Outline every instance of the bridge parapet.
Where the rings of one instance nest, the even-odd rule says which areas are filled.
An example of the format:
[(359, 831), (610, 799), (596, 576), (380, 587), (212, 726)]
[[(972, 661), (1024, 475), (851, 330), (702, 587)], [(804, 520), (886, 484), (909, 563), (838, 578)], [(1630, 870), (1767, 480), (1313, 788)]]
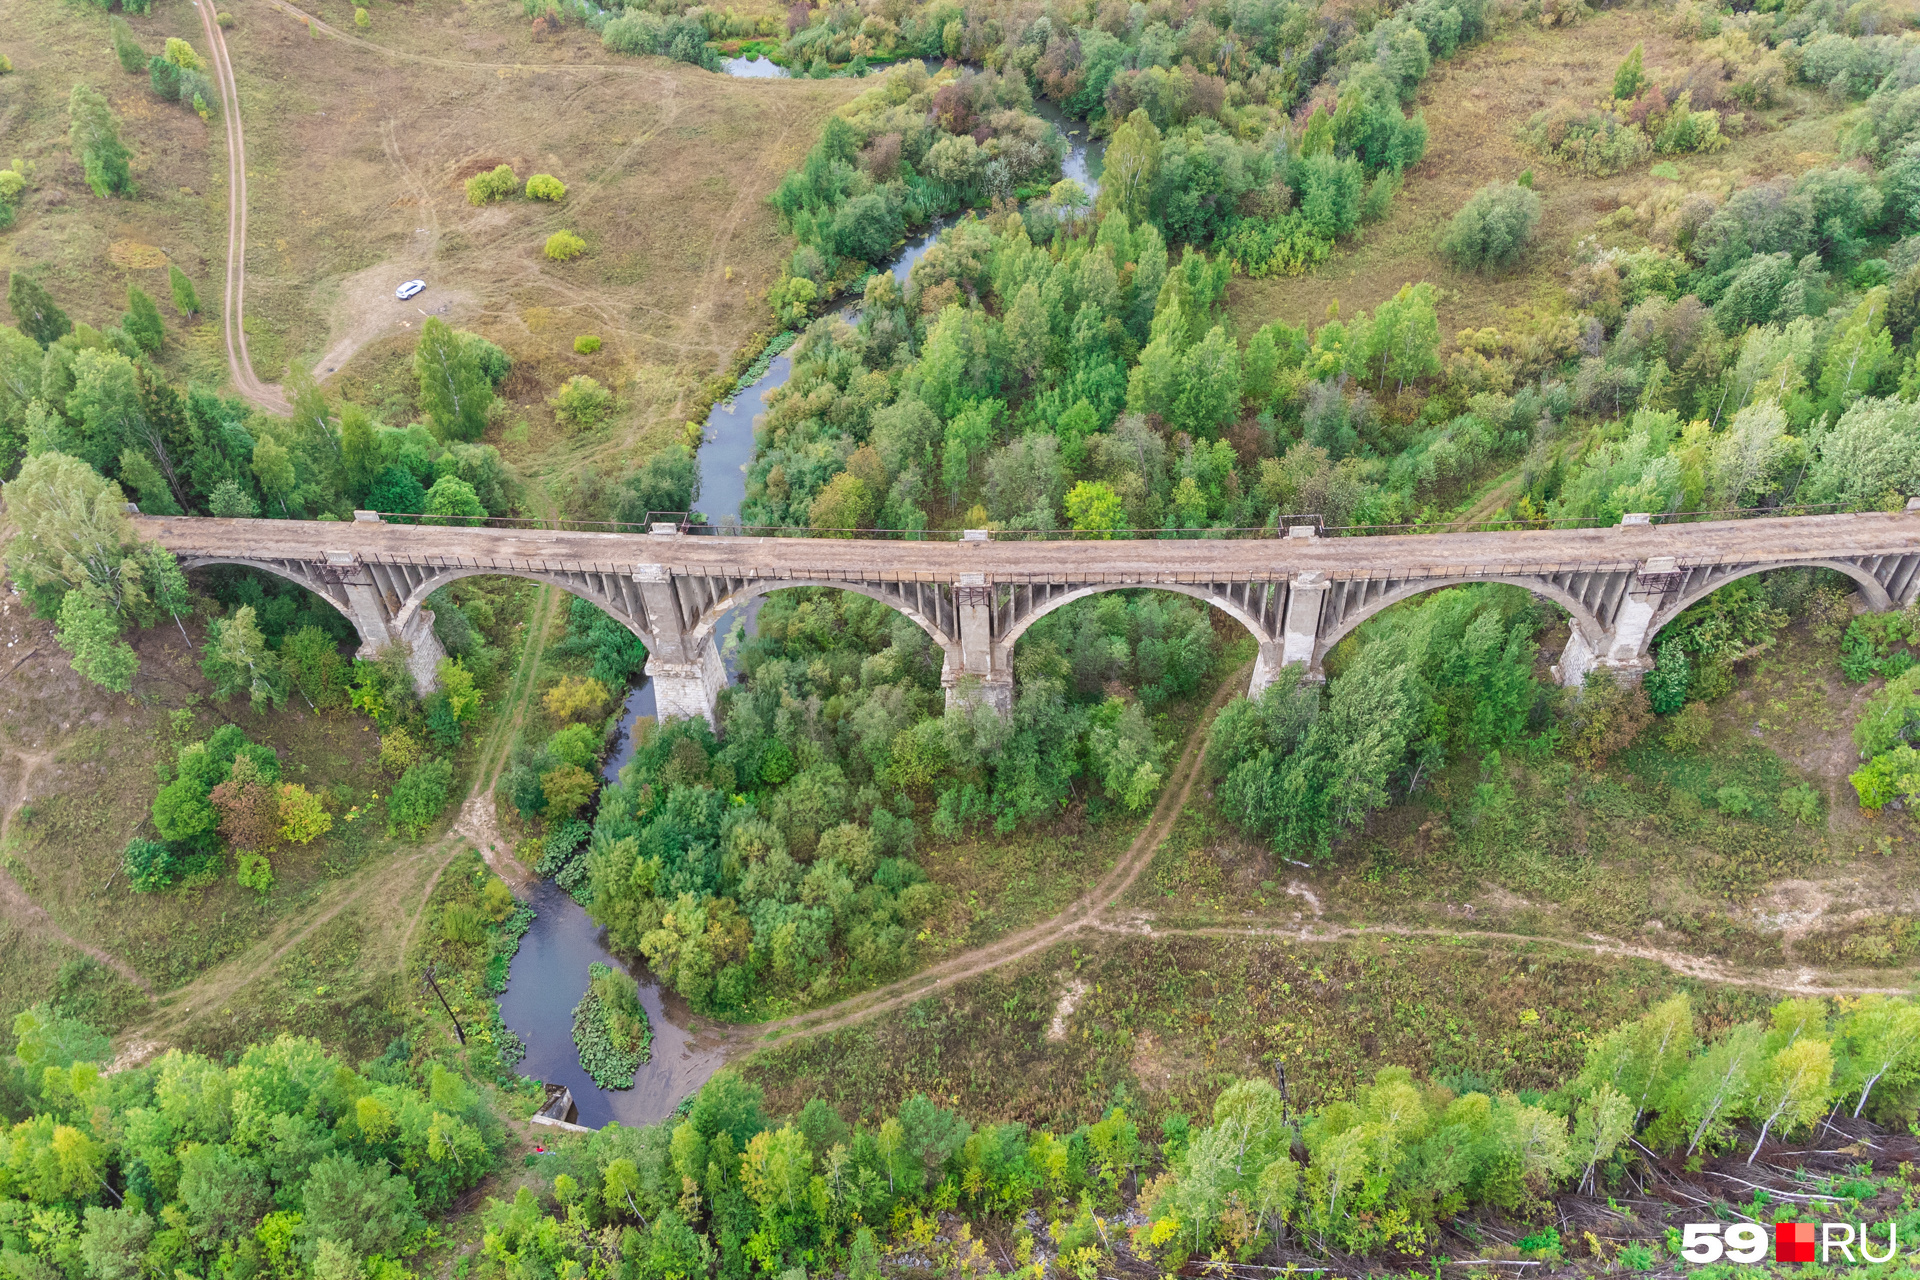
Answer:
[(1848, 575), (1875, 610), (1904, 605), (1920, 590), (1920, 511), (1581, 529), (1365, 537), (1304, 536), (1255, 540), (917, 542), (689, 535), (668, 524), (642, 534), (402, 525), (374, 521), (310, 522), (138, 516), (141, 532), (177, 552), (184, 567), (243, 564), (295, 581), (327, 600), (353, 623), (368, 654), (398, 642), (411, 646), (416, 681), (429, 688), (440, 651), (425, 602), (432, 592), (465, 576), (501, 573), (545, 582), (594, 603), (642, 639), (662, 714), (712, 718), (725, 678), (715, 641), (723, 616), (761, 594), (788, 587), (825, 586), (867, 594), (912, 619), (942, 648), (949, 703), (981, 700), (1003, 712), (1012, 707), (1014, 647), (1029, 627), (1054, 609), (1100, 591), (1147, 587), (1189, 595), (1236, 618), (1259, 645), (1251, 691), (1258, 693), (1284, 665), (1303, 664), (1316, 676), (1328, 649), (1387, 606), (1437, 588), (1495, 581), (1528, 590), (1567, 612), (1572, 634), (1556, 670), (1565, 683), (1578, 684), (1595, 668), (1634, 677), (1647, 667), (1657, 632), (1708, 592), (1749, 573), (1794, 566), (1824, 566)]

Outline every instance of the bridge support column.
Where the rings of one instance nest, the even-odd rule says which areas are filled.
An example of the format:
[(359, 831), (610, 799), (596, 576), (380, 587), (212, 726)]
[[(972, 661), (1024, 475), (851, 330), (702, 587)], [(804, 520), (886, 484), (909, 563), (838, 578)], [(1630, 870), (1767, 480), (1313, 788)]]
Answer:
[(650, 653), (645, 669), (654, 686), (658, 718), (702, 718), (717, 731), (717, 698), (728, 682), (724, 665), (712, 639), (708, 637), (694, 646), (693, 660), (684, 662), (669, 662)]
[(447, 656), (433, 629), (435, 618), (433, 612), (423, 607), (417, 610), (411, 623), (402, 630), (398, 640), (408, 648), (408, 665), (417, 693), (424, 695), (437, 689), (437, 668), (440, 661)]
[(1273, 682), (1284, 665), (1282, 642), (1260, 641), (1258, 651), (1248, 691), (1249, 698), (1258, 699)]
[[(1319, 632), (1324, 602), (1331, 585), (1320, 571), (1304, 571), (1291, 581), (1278, 661), (1280, 666), (1304, 663), (1312, 677), (1318, 678), (1322, 675), (1317, 654)], [(1254, 676), (1255, 694), (1265, 687), (1260, 675), (1267, 658), (1267, 646), (1263, 645), (1261, 659)], [(1275, 672), (1269, 670), (1265, 681), (1270, 682)]]
[(985, 703), (1003, 717), (1011, 714), (1013, 699), (1013, 679), (1010, 669), (995, 669), (992, 628), (995, 592), (981, 573), (962, 574), (953, 592), (960, 631), (959, 666), (954, 665), (955, 653), (949, 649), (942, 677), (948, 707)]
[(423, 696), (437, 688), (437, 665), (446, 654), (433, 630), (434, 615), (429, 609), (419, 608), (405, 627), (395, 627), (388, 600), (365, 567), (356, 563), (348, 552), (328, 552), (328, 565), (339, 575), (338, 580), (347, 597), (347, 612), (362, 641), (357, 657), (372, 659), (397, 642), (408, 647), (408, 666), (416, 692)]
[(652, 632), (645, 671), (654, 686), (658, 719), (699, 717), (718, 731), (717, 697), (727, 683), (725, 668), (711, 634), (694, 640), (687, 630), (674, 583), (663, 566), (640, 566), (634, 576)]
[(1673, 558), (1654, 558), (1639, 567), (1630, 581), (1609, 630), (1595, 646), (1588, 643), (1576, 624), (1555, 671), (1564, 687), (1578, 688), (1592, 670), (1608, 670), (1619, 680), (1637, 682), (1653, 664), (1648, 652), (1653, 630), (1653, 623), (1663, 601), (1663, 594), (1675, 570)]

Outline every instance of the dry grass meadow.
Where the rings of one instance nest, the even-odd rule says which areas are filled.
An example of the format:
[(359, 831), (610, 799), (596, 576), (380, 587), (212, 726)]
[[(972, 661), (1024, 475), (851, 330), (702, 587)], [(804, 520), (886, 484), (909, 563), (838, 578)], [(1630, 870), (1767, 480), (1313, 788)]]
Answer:
[[(811, 144), (823, 117), (858, 89), (851, 81), (739, 81), (658, 58), (620, 58), (579, 27), (538, 38), (508, 5), (370, 4), (370, 28), (356, 31), (351, 4), (310, 12), (261, 0), (236, 0), (226, 36), (246, 121), (250, 194), (246, 326), (257, 375), (275, 383), (299, 367), (400, 422), (413, 414), (407, 358), (426, 314), (437, 314), (499, 342), (516, 360), (510, 411), (496, 432), (510, 457), (532, 476), (585, 462), (616, 471), (674, 437), (709, 381), (769, 319), (762, 298), (789, 246), (764, 198)], [(77, 8), (17, 6), (0, 19), (0, 45), (16, 63), (0, 102), (0, 153), (33, 159), (36, 170), (18, 231), (0, 241), (0, 266), (38, 272), (78, 319), (117, 319), (130, 281), (165, 300), (165, 262), (178, 261), (212, 308), (225, 258), (224, 138), (190, 112), (163, 104), (113, 60), (104, 14)], [(141, 190), (132, 200), (96, 201), (65, 149), (65, 98), (77, 75), (105, 89), (122, 123)], [(619, 390), (627, 412), (589, 439), (563, 439), (543, 401), (572, 373), (586, 373)], [(499, 164), (558, 176), (569, 188), (563, 204), (513, 199), (475, 209), (464, 199), (464, 179)], [(214, 327), (188, 332), (176, 319), (167, 361), (177, 374), (212, 382), (224, 373)], [(191, 9), (164, 4), (132, 25), (150, 51), (172, 34), (205, 44)], [(545, 238), (564, 227), (587, 241), (587, 255), (564, 265), (543, 257)], [(430, 288), (411, 304), (394, 301), (393, 286), (418, 275)], [(574, 355), (576, 335), (601, 337), (597, 355)]]
[[(1699, 55), (1668, 31), (1662, 10), (1658, 6), (1604, 11), (1573, 26), (1546, 28), (1517, 23), (1449, 61), (1436, 62), (1415, 104), (1429, 125), (1430, 141), (1424, 162), (1410, 170), (1386, 220), (1362, 231), (1314, 274), (1261, 280), (1235, 279), (1230, 292), (1231, 312), (1243, 333), (1274, 319), (1319, 324), (1334, 301), (1345, 315), (1372, 309), (1408, 282), (1431, 281), (1439, 289), (1443, 340), (1466, 328), (1509, 328), (1524, 316), (1548, 316), (1569, 310), (1564, 283), (1575, 245), (1624, 205), (1637, 205), (1670, 181), (1650, 176), (1646, 162), (1606, 178), (1587, 178), (1529, 151), (1520, 135), (1531, 115), (1565, 98), (1584, 104), (1608, 96), (1614, 69), (1635, 44), (1644, 44), (1647, 73), (1657, 81), (1685, 71)], [(1714, 155), (1672, 157), (1684, 189), (1728, 188), (1833, 162), (1842, 116), (1828, 97), (1797, 85), (1786, 92), (1780, 106), (1750, 115), (1745, 133)], [(1436, 250), (1448, 221), (1479, 186), (1515, 180), (1529, 169), (1545, 207), (1533, 245), (1511, 268), (1484, 276), (1453, 270)]]

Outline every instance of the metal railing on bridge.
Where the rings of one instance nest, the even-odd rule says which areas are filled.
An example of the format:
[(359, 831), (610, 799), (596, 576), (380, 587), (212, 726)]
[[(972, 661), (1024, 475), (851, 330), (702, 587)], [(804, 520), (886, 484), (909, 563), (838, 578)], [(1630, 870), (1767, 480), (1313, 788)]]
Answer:
[[(709, 522), (698, 512), (649, 512), (643, 522), (596, 521), (559, 518), (438, 516), (402, 512), (356, 513), (389, 523), (593, 533), (641, 534), (667, 532), (707, 537), (816, 538), (909, 541), (962, 541), (1229, 540), (1274, 539), (1292, 536), (1351, 537), (1598, 528), (1640, 523), (1663, 525), (1737, 519), (1778, 518), (1903, 509), (1838, 503), (1802, 504), (1659, 513), (1613, 518), (1506, 520), (1476, 522), (1437, 520), (1395, 524), (1330, 524), (1318, 513), (1283, 514), (1260, 527), (1193, 527), (1146, 529), (989, 529), (985, 530), (840, 528), (800, 526), (743, 525), (735, 521)], [(1920, 499), (1904, 504), (1910, 511)]]

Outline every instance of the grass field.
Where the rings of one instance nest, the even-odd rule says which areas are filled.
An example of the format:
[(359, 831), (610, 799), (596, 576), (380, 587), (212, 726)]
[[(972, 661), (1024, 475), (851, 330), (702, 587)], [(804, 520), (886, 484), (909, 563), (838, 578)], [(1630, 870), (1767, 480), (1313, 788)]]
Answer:
[[(226, 199), (223, 150), (218, 120), (203, 122), (193, 111), (162, 101), (151, 92), (146, 74), (131, 76), (122, 70), (112, 51), (105, 14), (58, 5), (10, 6), (0, 27), (0, 44), (15, 65), (0, 98), (0, 161), (23, 160), (32, 166), (14, 230), (0, 237), (0, 271), (27, 270), (42, 281), (74, 319), (100, 326), (120, 321), (130, 284), (138, 285), (159, 301), (170, 338), (162, 359), (171, 375), (213, 381), (224, 377), (225, 363), (212, 317), (205, 310), (188, 323), (171, 306), (167, 265), (178, 265), (195, 283), (203, 305), (217, 307), (226, 250)], [(67, 98), (77, 79), (103, 91), (120, 122), (139, 192), (132, 198), (99, 199), (91, 193), (67, 145)], [(159, 52), (168, 36), (185, 37), (205, 54), (197, 16), (188, 6), (161, 5), (150, 15), (129, 16), (136, 36), (150, 52)]]
[(1347, 1096), (1382, 1066), (1398, 1064), (1441, 1079), (1469, 1074), (1498, 1088), (1542, 1087), (1582, 1061), (1584, 1035), (1629, 1017), (1682, 985), (1693, 991), (1697, 1010), (1714, 1026), (1747, 1017), (1767, 1003), (1764, 994), (1686, 983), (1658, 965), (1591, 962), (1544, 945), (1383, 938), (1330, 944), (1201, 937), (1108, 936), (1078, 941), (919, 1001), (900, 1015), (758, 1054), (748, 1069), (768, 1090), (770, 1110), (787, 1113), (820, 1095), (851, 1116), (883, 1114), (918, 1091), (971, 1115), (1069, 1129), (1119, 1100), (1135, 1115), (1202, 1114), (1227, 1080), (1285, 1069), (1294, 1103), (1307, 1111)]
[[(1426, 280), (1436, 285), (1443, 345), (1450, 347), (1458, 330), (1492, 327), (1507, 331), (1571, 312), (1564, 285), (1576, 245), (1604, 219), (1675, 183), (1649, 175), (1645, 164), (1606, 178), (1588, 178), (1529, 151), (1520, 135), (1530, 116), (1564, 98), (1583, 104), (1608, 96), (1613, 69), (1635, 44), (1643, 44), (1648, 75), (1657, 80), (1690, 67), (1698, 53), (1672, 34), (1658, 6), (1600, 11), (1575, 25), (1544, 28), (1513, 22), (1495, 38), (1435, 64), (1412, 108), (1424, 114), (1431, 135), (1425, 159), (1409, 171), (1385, 221), (1361, 231), (1323, 267), (1307, 275), (1253, 280), (1237, 276), (1230, 288), (1230, 312), (1243, 333), (1275, 319), (1321, 324), (1331, 303), (1347, 315), (1375, 308), (1404, 284)], [(1716, 154), (1672, 156), (1681, 188), (1726, 187), (1834, 162), (1842, 113), (1826, 96), (1797, 85), (1787, 90), (1779, 106), (1750, 115), (1745, 133)], [(1438, 253), (1439, 240), (1453, 214), (1484, 184), (1515, 181), (1529, 170), (1544, 206), (1532, 246), (1509, 268), (1485, 275), (1457, 272)]]
[[(299, 367), (397, 423), (414, 416), (409, 355), (426, 313), (498, 341), (517, 363), (502, 415), (487, 437), (536, 477), (587, 465), (616, 476), (705, 412), (704, 388), (770, 320), (762, 297), (789, 248), (764, 197), (810, 145), (821, 118), (857, 90), (850, 81), (739, 81), (666, 60), (612, 55), (580, 27), (539, 39), (505, 6), (372, 4), (368, 30), (354, 28), (352, 6), (331, 5), (314, 14), (332, 34), (316, 34), (301, 11), (262, 0), (241, 0), (226, 35), (247, 128), (250, 207), (246, 327), (257, 376), (274, 383)], [(167, 303), (166, 262), (177, 262), (197, 283), (203, 305), (215, 309), (226, 250), (225, 140), (218, 126), (157, 98), (113, 59), (104, 13), (41, 7), (10, 16), (3, 39), (16, 67), (0, 110), (0, 149), (35, 164), (18, 231), (0, 239), (0, 267), (35, 271), (78, 320), (117, 322), (130, 281)], [(106, 91), (134, 156), (137, 196), (103, 202), (88, 193), (66, 148), (66, 95), (77, 77)], [(573, 373), (587, 373), (619, 392), (624, 412), (585, 439), (557, 432), (545, 399)], [(192, 328), (173, 316), (164, 361), (173, 375), (212, 383), (226, 376), (214, 318), (204, 310)], [(478, 208), (466, 203), (464, 179), (505, 162), (521, 177), (550, 172), (568, 185), (564, 203), (512, 199)], [(191, 9), (163, 6), (130, 22), (150, 52), (172, 35), (205, 44)], [(564, 227), (587, 241), (586, 257), (556, 264), (541, 254), (546, 237)], [(394, 301), (394, 286), (417, 275), (430, 286), (412, 305)], [(575, 355), (575, 337), (600, 336), (599, 353)]]
[[(702, 385), (728, 368), (738, 348), (769, 321), (762, 297), (788, 248), (764, 197), (811, 143), (820, 119), (855, 90), (846, 82), (741, 82), (661, 59), (622, 59), (578, 27), (539, 40), (505, 6), (373, 5), (369, 30), (356, 33), (350, 6), (333, 5), (315, 15), (340, 34), (315, 37), (293, 11), (263, 1), (239, 6), (228, 38), (244, 104), (258, 104), (248, 146), (254, 176), (248, 328), (263, 375), (309, 361), (328, 384), (400, 421), (412, 412), (408, 359), (424, 311), (437, 311), (501, 344), (515, 359), (509, 410), (489, 435), (530, 475), (587, 464), (616, 474), (703, 413)], [(576, 372), (618, 389), (627, 412), (588, 439), (569, 439), (557, 431), (545, 397)], [(464, 179), (506, 163), (521, 177), (550, 172), (569, 188), (559, 205), (517, 198), (477, 208), (466, 203)], [(544, 240), (561, 228), (585, 239), (587, 255), (567, 264), (545, 259)], [(430, 287), (412, 306), (393, 302), (393, 284), (419, 274)], [(574, 338), (590, 334), (603, 339), (597, 355), (575, 355)]]

